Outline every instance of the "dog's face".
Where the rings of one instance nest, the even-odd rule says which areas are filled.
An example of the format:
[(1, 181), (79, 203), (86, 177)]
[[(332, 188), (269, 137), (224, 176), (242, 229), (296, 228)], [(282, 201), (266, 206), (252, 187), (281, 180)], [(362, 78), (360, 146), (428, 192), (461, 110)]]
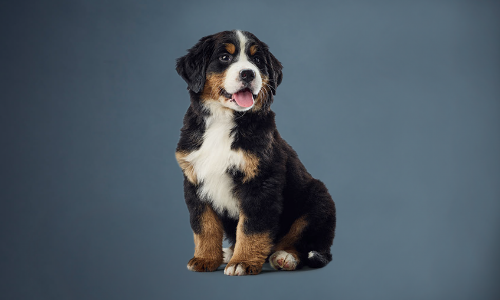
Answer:
[(237, 111), (257, 110), (268, 108), (271, 103), (277, 87), (282, 81), (282, 65), (269, 51), (267, 45), (259, 40), (250, 32), (239, 31), (226, 31), (204, 37), (182, 57), (177, 60), (177, 71), (188, 84), (188, 89), (199, 96), (199, 101), (217, 103), (227, 108)]

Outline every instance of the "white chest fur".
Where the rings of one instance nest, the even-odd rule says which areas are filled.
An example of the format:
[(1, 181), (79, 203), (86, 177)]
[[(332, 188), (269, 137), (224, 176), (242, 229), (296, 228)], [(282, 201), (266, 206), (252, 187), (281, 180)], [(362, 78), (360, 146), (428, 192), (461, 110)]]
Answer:
[(198, 195), (202, 200), (211, 202), (215, 210), (221, 213), (226, 209), (230, 217), (238, 218), (239, 214), (238, 202), (233, 193), (234, 183), (231, 177), (227, 173), (228, 168), (233, 167), (240, 167), (244, 165), (245, 161), (241, 152), (231, 150), (231, 145), (234, 139), (231, 130), (235, 125), (232, 112), (226, 109), (216, 108), (218, 109), (211, 109), (212, 114), (206, 119), (206, 128), (203, 143), (200, 149), (192, 152), (185, 159), (190, 162), (193, 167), (199, 184)]

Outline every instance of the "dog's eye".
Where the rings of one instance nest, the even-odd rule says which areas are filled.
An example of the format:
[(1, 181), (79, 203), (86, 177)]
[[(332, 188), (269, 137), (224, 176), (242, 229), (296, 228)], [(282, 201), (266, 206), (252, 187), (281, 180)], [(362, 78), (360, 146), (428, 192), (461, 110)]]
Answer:
[(226, 55), (221, 55), (219, 58), (220, 61), (225, 62), (230, 62), (232, 60), (232, 56), (230, 55), (224, 54)]

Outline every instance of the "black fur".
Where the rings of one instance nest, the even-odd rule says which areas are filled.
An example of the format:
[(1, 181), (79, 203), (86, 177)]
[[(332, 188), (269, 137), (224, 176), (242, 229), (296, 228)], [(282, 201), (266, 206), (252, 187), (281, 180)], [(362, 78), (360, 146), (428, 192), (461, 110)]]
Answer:
[[(243, 112), (234, 111), (234, 121), (236, 125), (232, 130), (235, 139), (230, 147), (234, 150), (243, 149), (259, 158), (258, 175), (245, 183), (243, 171), (233, 168), (227, 170), (235, 185), (233, 192), (239, 202), (239, 209), (245, 213), (246, 219), (244, 229), (247, 234), (266, 232), (270, 233), (274, 243), (278, 242), (289, 230), (294, 221), (305, 215), (308, 225), (295, 247), (300, 254), (301, 265), (305, 263), (311, 267), (322, 267), (332, 260), (330, 249), (333, 242), (336, 222), (335, 205), (324, 184), (310, 175), (300, 161), (295, 151), (281, 137), (276, 128), (275, 115), (270, 109), (277, 88), (283, 78), (281, 63), (269, 51), (268, 46), (248, 32), (243, 32), (250, 41), (258, 45), (258, 51), (255, 55), (259, 58), (260, 63), (256, 64), (262, 75), (268, 77), (270, 90), (260, 110)], [(188, 54), (177, 60), (177, 72), (187, 82), (191, 100), (191, 104), (185, 116), (177, 151), (190, 152), (199, 149), (203, 143), (203, 138), (206, 128), (205, 119), (211, 113), (203, 108), (201, 96), (207, 74), (214, 73), (221, 73), (228, 67), (219, 61), (220, 54), (225, 52), (224, 43), (236, 39), (235, 31), (227, 31), (202, 38), (195, 46), (188, 50)], [(188, 181), (185, 176), (185, 199), (190, 213), (192, 230), (196, 233), (200, 233), (199, 219), (208, 202), (198, 197), (196, 186)], [(218, 216), (222, 222), (227, 240), (234, 245), (236, 241), (236, 227), (239, 221), (228, 216), (227, 212), (218, 212)], [(313, 254), (311, 259), (307, 258), (311, 250)], [(237, 54), (239, 45), (233, 42), (237, 48)]]
[(203, 88), (205, 81), (206, 67), (207, 69), (210, 58), (207, 53), (214, 53), (214, 36), (208, 36), (203, 38), (194, 46), (189, 50), (187, 55), (182, 57), (177, 60), (177, 65), (176, 69), (179, 74), (188, 84), (188, 89), (198, 94)]

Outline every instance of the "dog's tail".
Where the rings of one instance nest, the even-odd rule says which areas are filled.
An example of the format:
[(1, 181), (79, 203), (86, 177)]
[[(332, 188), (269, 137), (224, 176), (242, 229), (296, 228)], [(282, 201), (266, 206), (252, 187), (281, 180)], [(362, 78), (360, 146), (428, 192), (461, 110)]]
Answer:
[(308, 254), (307, 262), (306, 263), (309, 267), (314, 268), (320, 268), (326, 266), (332, 259), (332, 257), (331, 253), (322, 253), (315, 251), (310, 251)]

